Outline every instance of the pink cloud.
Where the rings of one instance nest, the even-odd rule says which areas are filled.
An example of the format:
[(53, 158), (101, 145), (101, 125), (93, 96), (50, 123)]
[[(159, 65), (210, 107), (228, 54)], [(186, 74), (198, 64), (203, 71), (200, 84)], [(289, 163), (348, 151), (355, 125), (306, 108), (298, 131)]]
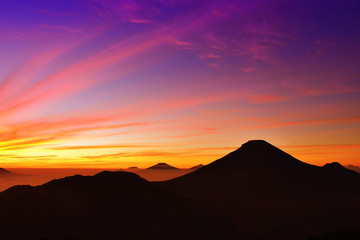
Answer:
[(56, 16), (62, 16), (60, 17), (69, 16), (73, 16), (76, 14), (69, 12), (64, 12), (54, 11), (47, 9), (33, 9), (33, 11), (39, 13), (47, 15)]
[(307, 51), (308, 54), (311, 55), (312, 58), (322, 55), (326, 53), (337, 44), (335, 40), (319, 40), (321, 39), (311, 42), (309, 49)]
[(59, 31), (71, 33), (83, 33), (84, 31), (84, 29), (80, 27), (76, 26), (72, 26), (58, 25), (40, 24), (39, 23), (39, 27), (46, 29), (54, 30)]
[(212, 68), (219, 69), (220, 68), (220, 64), (218, 63), (208, 63), (205, 65)]
[(139, 122), (115, 124), (111, 121), (118, 120), (111, 117), (106, 118), (73, 118), (55, 121), (46, 119), (45, 120), (29, 121), (3, 126), (0, 137), (1, 141), (0, 148), (10, 150), (26, 148), (37, 145), (42, 145), (51, 143), (55, 141), (64, 141), (70, 137), (74, 139), (76, 135), (80, 135), (86, 132), (103, 130), (116, 129), (145, 126), (150, 123), (144, 122)]
[(154, 15), (158, 14), (160, 10), (152, 4), (150, 2), (144, 1), (140, 3), (138, 1), (126, 0), (115, 1), (113, 0), (92, 0), (88, 3), (100, 17), (109, 20), (119, 22), (146, 23), (153, 23), (152, 18)]
[(220, 17), (225, 18), (227, 18), (227, 14), (222, 12), (220, 11), (222, 10), (216, 9), (212, 9), (211, 13), (212, 11), (212, 15), (213, 14)]
[(246, 73), (247, 72), (251, 72), (255, 70), (255, 68), (254, 67), (250, 67), (248, 68), (242, 68), (241, 71)]
[[(209, 10), (212, 12), (203, 28), (200, 35), (194, 32), (185, 40), (192, 43), (192, 50), (197, 51), (199, 58), (207, 64), (209, 60), (218, 60), (218, 64), (228, 57), (237, 57), (242, 58), (245, 66), (248, 62), (257, 61), (261, 61), (272, 64), (278, 62), (275, 52), (281, 47), (288, 44), (290, 37), (284, 34), (280, 31), (275, 23), (280, 21), (273, 16), (263, 14), (258, 15), (262, 8), (255, 3), (243, 3), (240, 8), (236, 2), (227, 2), (218, 7)], [(253, 17), (256, 16), (257, 20), (255, 22)], [(271, 8), (271, 4), (267, 7)]]
[(279, 128), (295, 126), (308, 125), (329, 124), (333, 124), (354, 123), (359, 123), (360, 121), (360, 117), (358, 116), (354, 116), (356, 117), (340, 117), (323, 119), (307, 120), (294, 121), (280, 122), (272, 122), (265, 120), (264, 119), (264, 124), (256, 125), (254, 125), (245, 129), (258, 129)]
[[(191, 24), (180, 27), (169, 26), (165, 28), (155, 30), (146, 34), (141, 39), (136, 36), (114, 44), (108, 47), (96, 54), (84, 60), (73, 63), (43, 79), (30, 87), (24, 92), (13, 102), (11, 102), (4, 106), (2, 115), (13, 113), (22, 109), (26, 109), (32, 105), (48, 105), (55, 101), (96, 86), (112, 80), (105, 78), (97, 78), (96, 75), (103, 72), (115, 64), (119, 64), (124, 61), (128, 61), (134, 57), (145, 53), (148, 51), (158, 47), (165, 43), (173, 43), (176, 38), (185, 32), (196, 27), (204, 21), (204, 18), (197, 21), (193, 21)], [(133, 68), (128, 68), (117, 74), (117, 78), (124, 76), (136, 70)], [(173, 24), (178, 26), (178, 23)]]
[(250, 102), (255, 103), (269, 103), (280, 102), (285, 101), (289, 99), (290, 98), (278, 95), (270, 94), (267, 94), (263, 95), (248, 95)]
[(26, 87), (28, 87), (32, 79), (38, 71), (40, 71), (44, 68), (51, 62), (64, 53), (72, 48), (72, 46), (59, 46), (43, 52), (34, 57), (30, 61), (20, 68), (12, 73), (8, 78), (6, 78), (0, 86), (0, 102), (2, 103), (0, 109), (5, 107), (7, 105), (14, 99), (18, 97), (19, 93), (22, 93)]

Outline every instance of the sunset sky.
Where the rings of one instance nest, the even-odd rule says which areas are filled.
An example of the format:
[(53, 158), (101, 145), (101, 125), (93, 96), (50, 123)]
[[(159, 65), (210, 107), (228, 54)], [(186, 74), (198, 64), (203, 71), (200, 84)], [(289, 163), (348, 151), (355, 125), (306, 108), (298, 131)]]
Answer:
[(356, 0), (337, 1), (233, 0), (44, 0), (6, 0), (1, 2), (0, 13), (0, 167), (75, 167), (116, 168), (133, 166), (146, 167), (158, 162), (166, 162), (178, 167), (190, 167), (199, 163), (206, 164), (241, 146), (245, 142), (252, 139), (263, 139), (306, 162), (319, 165), (335, 161), (345, 164), (360, 165), (360, 2)]

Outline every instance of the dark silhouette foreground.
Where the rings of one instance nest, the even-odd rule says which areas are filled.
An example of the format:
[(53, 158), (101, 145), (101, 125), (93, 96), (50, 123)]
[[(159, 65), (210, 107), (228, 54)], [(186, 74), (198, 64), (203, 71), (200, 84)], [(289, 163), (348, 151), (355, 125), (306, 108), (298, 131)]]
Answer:
[(16, 186), (0, 193), (0, 231), (3, 239), (305, 239), (310, 237), (325, 239), (324, 236), (353, 236), (359, 233), (360, 221), (360, 174), (344, 168), (338, 163), (326, 164), (323, 168), (304, 163), (266, 142), (261, 140), (247, 142), (241, 148), (214, 162), (184, 176), (166, 182), (149, 182), (132, 173), (124, 172), (103, 172), (91, 177), (75, 176), (52, 181), (39, 187), (23, 186)]

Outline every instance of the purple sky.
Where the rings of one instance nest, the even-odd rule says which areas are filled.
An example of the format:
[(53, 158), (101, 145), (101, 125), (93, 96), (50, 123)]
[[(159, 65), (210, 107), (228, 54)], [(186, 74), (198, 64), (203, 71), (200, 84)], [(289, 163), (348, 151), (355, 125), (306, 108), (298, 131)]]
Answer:
[(120, 167), (132, 165), (147, 166), (162, 160), (180, 166), (189, 166), (201, 163), (208, 163), (251, 139), (264, 139), (305, 161), (320, 165), (330, 161), (338, 161), (344, 164), (357, 164), (360, 159), (360, 30), (360, 1), (222, 1), (159, 0), (127, 1), (95, 0), (50, 1), (42, 0), (2, 1), (0, 12), (0, 166), (48, 166)]

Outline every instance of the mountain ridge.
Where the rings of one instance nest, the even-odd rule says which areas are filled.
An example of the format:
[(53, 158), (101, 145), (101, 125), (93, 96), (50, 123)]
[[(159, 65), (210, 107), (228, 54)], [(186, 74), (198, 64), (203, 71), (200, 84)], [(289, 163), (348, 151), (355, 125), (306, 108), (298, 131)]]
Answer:
[[(2, 239), (76, 239), (87, 240), (106, 239), (110, 240), (123, 239), (166, 239), (162, 236), (171, 236), (174, 240), (187, 239), (218, 239), (222, 236), (226, 236), (228, 232), (237, 232), (227, 217), (219, 217), (196, 206), (177, 194), (164, 189), (159, 185), (148, 181), (133, 173), (120, 171), (114, 172), (104, 171), (92, 176), (86, 176), (76, 175), (54, 180), (39, 186), (15, 186), (0, 193), (0, 213), (6, 216), (6, 220), (1, 220), (0, 228)], [(16, 231), (20, 225), (22, 231)]]
[[(360, 205), (360, 175), (344, 168), (338, 163), (330, 163), (320, 167), (302, 162), (263, 140), (255, 140), (246, 143), (236, 150), (213, 162), (183, 176), (171, 180), (159, 182), (150, 182), (133, 173), (104, 171), (93, 176), (84, 176), (78, 175), (54, 180), (40, 186), (17, 186), (0, 193), (0, 212), (8, 217), (7, 221), (0, 224), (0, 230), (4, 236), (11, 239), (46, 238), (99, 239), (144, 239), (148, 240), (163, 239), (243, 239), (247, 240), (262, 239), (303, 239), (309, 236), (319, 236), (330, 231), (350, 230), (360, 226)], [(25, 227), (21, 234), (16, 230), (20, 226)]]

